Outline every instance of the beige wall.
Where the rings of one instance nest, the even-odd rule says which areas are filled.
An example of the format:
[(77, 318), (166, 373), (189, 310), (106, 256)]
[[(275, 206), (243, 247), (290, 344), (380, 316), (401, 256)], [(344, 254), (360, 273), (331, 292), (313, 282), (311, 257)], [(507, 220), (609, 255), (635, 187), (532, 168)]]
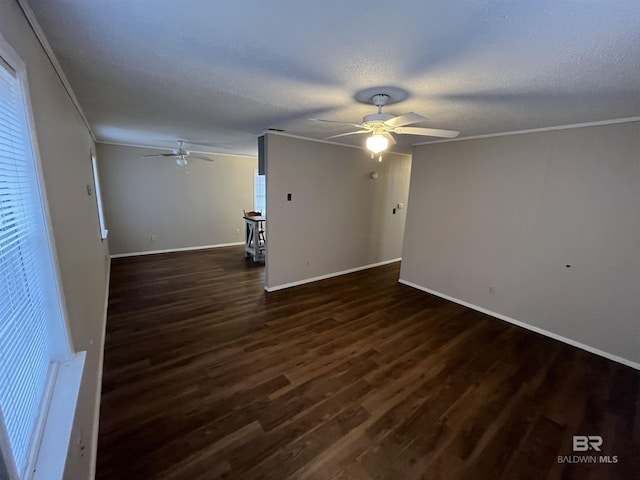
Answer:
[[(411, 160), (409, 156), (388, 154), (381, 163), (372, 159), (364, 150), (269, 134), (266, 139), (267, 207), (268, 216), (267, 227), (267, 286), (271, 288), (400, 257), (403, 237)], [(405, 208), (392, 215), (393, 206), (404, 202)], [(375, 170), (379, 175), (376, 180), (371, 180), (369, 173)], [(292, 201), (287, 201), (287, 193), (292, 193)]]
[(640, 148), (640, 122), (420, 146), (415, 148), (401, 279), (461, 300), (634, 362), (640, 362)]
[[(257, 168), (257, 158), (220, 155), (209, 155), (215, 162), (191, 160), (186, 171), (178, 168), (173, 158), (155, 157), (142, 158), (142, 155), (161, 152), (161, 150), (99, 144), (97, 152), (106, 219), (112, 254), (121, 254), (242, 242), (244, 224), (242, 218), (242, 209), (251, 210), (254, 206), (254, 173)], [(151, 235), (156, 235), (156, 241), (151, 241)]]
[[(58, 258), (73, 344), (76, 351), (87, 350), (87, 356), (67, 467), (67, 478), (79, 479), (88, 478), (92, 448), (94, 413), (99, 392), (98, 378), (100, 354), (103, 338), (108, 262), (108, 244), (101, 241), (95, 198), (87, 194), (87, 185), (93, 185), (90, 151), (93, 147), (93, 140), (15, 1), (1, 1), (0, 6), (0, 32), (27, 64), (30, 91), (38, 141)], [(84, 451), (78, 443), (80, 438)]]

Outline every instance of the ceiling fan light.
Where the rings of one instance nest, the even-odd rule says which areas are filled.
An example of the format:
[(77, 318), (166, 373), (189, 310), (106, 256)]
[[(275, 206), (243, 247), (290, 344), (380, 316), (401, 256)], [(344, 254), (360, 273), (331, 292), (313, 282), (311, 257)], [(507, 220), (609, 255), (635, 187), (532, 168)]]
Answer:
[(366, 139), (366, 147), (372, 152), (377, 154), (387, 149), (389, 143), (388, 139), (384, 136), (379, 134), (376, 134)]

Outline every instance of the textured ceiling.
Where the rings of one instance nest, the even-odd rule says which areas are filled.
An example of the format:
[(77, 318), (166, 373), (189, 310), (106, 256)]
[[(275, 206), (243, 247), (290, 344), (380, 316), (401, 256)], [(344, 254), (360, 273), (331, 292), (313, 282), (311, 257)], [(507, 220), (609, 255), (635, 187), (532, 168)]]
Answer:
[[(387, 113), (420, 112), (431, 119), (419, 126), (459, 130), (468, 136), (636, 116), (640, 115), (640, 3), (636, 0), (442, 0), (354, 1), (246, 0), (228, 1), (176, 0), (28, 1), (55, 52), (99, 141), (173, 148), (175, 139), (217, 144), (211, 151), (244, 154), (256, 154), (256, 135), (268, 128), (284, 129), (288, 133), (319, 139), (348, 130), (308, 120), (312, 117), (359, 123), (363, 115), (375, 112), (374, 107), (360, 104), (353, 97), (358, 90), (375, 86), (395, 86), (410, 92), (407, 99), (386, 109)], [(405, 150), (413, 143), (437, 139), (404, 135), (397, 151)], [(340, 140), (355, 145), (364, 143), (361, 135)]]

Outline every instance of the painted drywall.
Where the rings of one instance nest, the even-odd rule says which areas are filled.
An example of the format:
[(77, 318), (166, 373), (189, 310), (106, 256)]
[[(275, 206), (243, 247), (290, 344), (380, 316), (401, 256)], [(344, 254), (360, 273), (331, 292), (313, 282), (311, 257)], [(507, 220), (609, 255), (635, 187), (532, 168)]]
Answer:
[(640, 163), (640, 123), (621, 124), (446, 143), (418, 147), (414, 149), (408, 216), (403, 253), (401, 279), (634, 362), (640, 362)]
[(173, 157), (142, 157), (146, 154), (167, 153), (157, 149), (98, 144), (97, 157), (102, 188), (104, 207), (112, 254), (122, 254), (243, 242), (243, 228), (242, 211), (254, 209), (254, 177), (257, 166), (257, 158), (220, 155), (207, 155), (215, 161), (190, 160), (187, 168), (178, 168)]
[(93, 182), (90, 152), (94, 147), (92, 138), (16, 2), (3, 0), (0, 4), (0, 32), (21, 57), (27, 66), (30, 91), (37, 137), (61, 278), (74, 350), (78, 351), (87, 350), (87, 355), (67, 464), (66, 478), (73, 479), (89, 478), (95, 410), (100, 388), (98, 381), (108, 279), (108, 243), (101, 240), (95, 196), (87, 194), (88, 184), (93, 190)]
[[(267, 287), (271, 288), (401, 257), (411, 160), (409, 156), (393, 154), (385, 155), (382, 163), (372, 159), (364, 150), (277, 135), (268, 134), (266, 138), (267, 224)], [(393, 207), (402, 202), (405, 207), (393, 213)], [(375, 170), (379, 177), (374, 180), (369, 176)], [(291, 201), (286, 200), (288, 192), (292, 194)]]

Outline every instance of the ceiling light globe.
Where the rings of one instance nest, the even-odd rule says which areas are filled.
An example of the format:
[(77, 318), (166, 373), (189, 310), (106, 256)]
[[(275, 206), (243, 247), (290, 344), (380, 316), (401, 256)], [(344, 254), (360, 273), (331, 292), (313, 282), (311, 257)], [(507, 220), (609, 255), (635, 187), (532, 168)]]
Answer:
[(377, 154), (387, 149), (389, 142), (385, 136), (378, 134), (375, 135), (373, 135), (366, 140), (366, 147), (372, 152)]

